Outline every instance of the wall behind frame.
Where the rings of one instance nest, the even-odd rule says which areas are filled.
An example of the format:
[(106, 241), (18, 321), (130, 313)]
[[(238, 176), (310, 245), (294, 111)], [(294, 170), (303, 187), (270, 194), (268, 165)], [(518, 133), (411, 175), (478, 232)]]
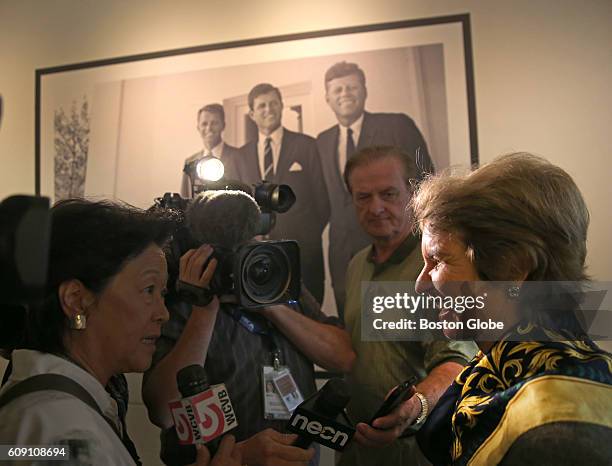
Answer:
[[(597, 280), (612, 280), (612, 256), (609, 245), (612, 234), (611, 198), (612, 96), (608, 87), (612, 79), (612, 61), (610, 56), (612, 3), (607, 0), (578, 2), (570, 0), (511, 1), (457, 0), (385, 0), (373, 3), (369, 0), (348, 0), (297, 2), (270, 0), (249, 3), (238, 0), (125, 1), (61, 0), (0, 0), (0, 91), (5, 101), (4, 120), (0, 129), (0, 199), (14, 193), (33, 193), (34, 187), (34, 73), (37, 68), (227, 41), (425, 17), (467, 13), (471, 14), (479, 143), (481, 161), (485, 162), (504, 152), (526, 150), (542, 155), (567, 170), (574, 178), (585, 197), (591, 213), (588, 265), (591, 275)], [(135, 410), (144, 421), (143, 405), (138, 405), (138, 388), (134, 387)]]
[(349, 0), (298, 2), (262, 0), (256, 6), (237, 0), (125, 1), (61, 0), (0, 0), (0, 91), (5, 101), (5, 113), (0, 134), (0, 198), (19, 192), (34, 192), (34, 71), (38, 68), (204, 44), (365, 24), (470, 12), (472, 25), (478, 129), (481, 161), (486, 161), (503, 152), (525, 150), (541, 154), (570, 172), (585, 196), (592, 214), (588, 262), (591, 275), (600, 280), (612, 280), (612, 258), (608, 246), (612, 231), (609, 201), (612, 197), (612, 185), (607, 178), (612, 171), (611, 143), (612, 95), (609, 91), (612, 74), (609, 45), (612, 41), (612, 3), (606, 0), (579, 2), (568, 0), (513, 1), (419, 0), (384, 0), (373, 4), (367, 0)]

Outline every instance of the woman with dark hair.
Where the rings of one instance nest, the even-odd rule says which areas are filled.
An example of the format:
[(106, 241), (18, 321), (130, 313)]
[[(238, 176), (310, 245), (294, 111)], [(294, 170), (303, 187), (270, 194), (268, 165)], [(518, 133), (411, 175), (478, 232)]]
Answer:
[[(43, 306), (30, 310), (21, 345), (12, 352), (12, 373), (0, 394), (0, 440), (2, 444), (62, 446), (73, 464), (110, 465), (133, 465), (139, 460), (125, 432), (121, 405), (108, 393), (125, 372), (142, 372), (149, 367), (162, 324), (169, 319), (164, 302), (167, 278), (167, 267), (163, 247), (174, 230), (174, 223), (161, 215), (105, 201), (95, 202), (75, 199), (60, 202), (53, 207), (47, 297)], [(230, 459), (232, 446), (227, 442), (224, 448), (225, 459)], [(207, 454), (202, 453), (197, 464), (208, 464)]]
[[(441, 398), (417, 437), (422, 450), (435, 465), (473, 465), (612, 464), (612, 449), (608, 446), (612, 433), (612, 358), (585, 335), (576, 316), (577, 304), (586, 282), (585, 266), (588, 212), (578, 188), (567, 173), (543, 159), (529, 154), (520, 153), (504, 156), (464, 176), (442, 175), (430, 178), (421, 185), (413, 200), (415, 219), (422, 233), (422, 253), (425, 264), (417, 282), (416, 291), (443, 298), (465, 296), (486, 298), (484, 308), (475, 310), (441, 308), (438, 318), (447, 337), (476, 340), (480, 351)], [(498, 322), (503, 328), (493, 332), (469, 321)]]

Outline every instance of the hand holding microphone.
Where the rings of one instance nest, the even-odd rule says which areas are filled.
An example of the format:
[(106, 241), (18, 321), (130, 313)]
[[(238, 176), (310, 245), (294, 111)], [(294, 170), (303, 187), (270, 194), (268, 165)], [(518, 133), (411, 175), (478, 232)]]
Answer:
[(344, 380), (336, 378), (328, 381), (320, 390), (297, 407), (289, 421), (287, 429), (299, 435), (293, 445), (305, 449), (315, 442), (341, 452), (347, 446), (355, 431), (346, 415), (344, 410), (350, 399), (350, 389)]
[(297, 438), (297, 435), (281, 433), (269, 428), (258, 433), (246, 440), (238, 444), (242, 454), (242, 461), (250, 466), (255, 466), (259, 465), (266, 466), (295, 466), (302, 465), (306, 466), (314, 454), (314, 450), (310, 449), (306, 450), (292, 446)]
[(191, 466), (239, 466), (243, 465), (240, 451), (237, 447), (233, 435), (228, 435), (223, 438), (217, 451), (217, 452), (212, 459), (208, 449), (204, 446), (197, 446), (197, 455), (196, 462)]
[(162, 449), (162, 459), (166, 464), (179, 466), (194, 463), (196, 456), (195, 445), (206, 445), (216, 451), (218, 444), (214, 441), (239, 424), (237, 420), (227, 390), (223, 384), (212, 386), (208, 384), (203, 367), (197, 364), (185, 367), (177, 373), (177, 385), (182, 398), (168, 403), (174, 423), (174, 429), (167, 433), (168, 437)]

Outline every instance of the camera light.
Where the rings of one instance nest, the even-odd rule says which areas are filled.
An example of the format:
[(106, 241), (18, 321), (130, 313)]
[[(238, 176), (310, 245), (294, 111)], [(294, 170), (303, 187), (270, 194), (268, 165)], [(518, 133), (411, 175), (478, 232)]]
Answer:
[(196, 173), (199, 178), (204, 181), (217, 181), (223, 177), (224, 173), (224, 166), (222, 162), (217, 158), (213, 156), (207, 156), (198, 162), (196, 166)]

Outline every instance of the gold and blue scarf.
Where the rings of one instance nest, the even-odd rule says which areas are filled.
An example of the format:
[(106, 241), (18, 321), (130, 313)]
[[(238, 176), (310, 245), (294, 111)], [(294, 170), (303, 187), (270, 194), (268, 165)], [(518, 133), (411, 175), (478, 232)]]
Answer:
[(417, 437), (419, 446), (434, 465), (482, 465), (499, 463), (517, 438), (535, 427), (554, 422), (585, 422), (612, 427), (612, 356), (599, 348), (590, 340), (564, 341), (562, 336), (532, 324), (518, 327), (484, 354), (480, 352), (464, 369), (441, 398)]

